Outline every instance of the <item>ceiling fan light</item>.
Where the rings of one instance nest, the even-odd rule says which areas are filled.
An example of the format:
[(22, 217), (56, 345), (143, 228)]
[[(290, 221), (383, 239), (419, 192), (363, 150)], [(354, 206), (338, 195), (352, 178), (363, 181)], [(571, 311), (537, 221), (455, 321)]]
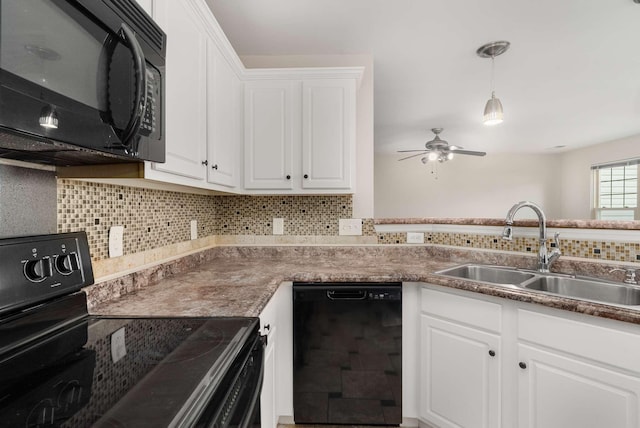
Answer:
[(483, 119), (483, 123), (490, 126), (499, 124), (503, 122), (504, 116), (502, 104), (498, 98), (496, 98), (493, 92), (491, 98), (487, 102), (484, 111)]
[(446, 159), (448, 160), (452, 160), (454, 157), (454, 153), (450, 152), (448, 154), (447, 152)]
[(435, 151), (432, 151), (428, 153), (427, 157), (428, 161), (434, 161), (438, 160), (438, 159), (440, 155), (439, 153)]
[(52, 106), (48, 105), (43, 107), (40, 113), (39, 120), (39, 126), (49, 129), (58, 129), (58, 114)]

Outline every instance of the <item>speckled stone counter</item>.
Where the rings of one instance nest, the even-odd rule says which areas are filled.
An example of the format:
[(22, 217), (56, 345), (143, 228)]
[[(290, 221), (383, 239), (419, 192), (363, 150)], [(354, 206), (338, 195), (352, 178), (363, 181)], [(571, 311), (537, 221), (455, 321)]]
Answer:
[[(245, 247), (216, 247), (122, 277), (101, 282), (85, 289), (88, 295), (90, 312), (96, 314), (148, 316), (258, 316), (281, 282), (287, 281), (399, 281), (424, 282), (524, 302), (539, 304), (555, 308), (640, 324), (640, 310), (557, 297), (516, 288), (510, 288), (437, 275), (436, 271), (467, 262), (506, 265), (531, 269), (536, 263), (534, 256), (495, 251), (483, 251), (437, 246), (377, 246), (335, 247), (317, 246)], [(564, 258), (555, 264), (553, 269), (561, 272), (620, 280), (619, 273), (612, 277), (609, 271), (618, 265)]]
[[(505, 226), (505, 217), (502, 218), (397, 218), (379, 218), (373, 220), (374, 225), (425, 224), (471, 225), (478, 226)], [(583, 219), (546, 219), (546, 227), (559, 228), (607, 229), (640, 230), (640, 221), (618, 221)], [(515, 226), (524, 227), (538, 227), (538, 220), (532, 219), (522, 219), (513, 221)]]

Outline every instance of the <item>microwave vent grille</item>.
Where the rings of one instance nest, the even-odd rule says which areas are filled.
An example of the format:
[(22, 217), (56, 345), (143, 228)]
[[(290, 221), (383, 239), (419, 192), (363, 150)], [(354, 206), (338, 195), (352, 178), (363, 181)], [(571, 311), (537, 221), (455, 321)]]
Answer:
[(134, 24), (136, 32), (140, 33), (149, 42), (155, 46), (160, 53), (165, 53), (165, 36), (161, 29), (157, 25), (137, 4), (134, 0), (111, 0), (111, 3), (116, 7), (124, 17), (128, 18), (129, 22)]

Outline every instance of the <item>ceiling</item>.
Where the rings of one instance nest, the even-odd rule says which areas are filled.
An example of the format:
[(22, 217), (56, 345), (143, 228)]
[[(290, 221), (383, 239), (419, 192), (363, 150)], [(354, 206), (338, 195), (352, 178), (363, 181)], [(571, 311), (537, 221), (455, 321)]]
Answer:
[[(640, 5), (631, 0), (487, 0), (483, 1), (419, 0), (206, 0), (238, 55), (296, 55), (371, 54), (374, 60), (375, 150), (381, 152), (422, 148), (425, 142), (433, 138), (429, 128), (444, 127), (443, 139), (467, 149), (507, 153), (554, 153), (640, 134)], [(484, 105), (490, 96), (491, 60), (478, 57), (475, 52), (480, 45), (497, 40), (508, 40), (511, 44), (509, 51), (495, 59), (495, 90), (504, 107), (505, 121), (493, 128), (481, 123)]]

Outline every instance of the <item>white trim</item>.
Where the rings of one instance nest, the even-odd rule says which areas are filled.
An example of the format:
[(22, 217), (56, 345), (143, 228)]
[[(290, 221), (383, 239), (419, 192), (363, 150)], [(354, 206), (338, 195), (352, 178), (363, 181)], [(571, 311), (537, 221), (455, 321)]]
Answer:
[[(382, 225), (374, 225), (376, 233), (400, 233), (413, 232), (436, 233), (450, 233), (484, 235), (495, 236), (500, 238), (503, 230), (503, 226), (465, 225), (441, 224), (386, 224)], [(552, 238), (556, 232), (560, 232), (560, 239), (572, 239), (592, 241), (629, 242), (640, 242), (640, 230), (602, 229), (558, 228), (547, 228), (547, 237)], [(539, 236), (539, 229), (536, 227), (513, 227), (513, 237), (531, 237), (535, 238)]]
[(255, 80), (289, 80), (312, 79), (356, 79), (360, 82), (364, 72), (365, 67), (361, 66), (353, 66), (351, 67), (307, 67), (285, 68), (276, 68), (244, 69), (241, 78), (246, 81)]

